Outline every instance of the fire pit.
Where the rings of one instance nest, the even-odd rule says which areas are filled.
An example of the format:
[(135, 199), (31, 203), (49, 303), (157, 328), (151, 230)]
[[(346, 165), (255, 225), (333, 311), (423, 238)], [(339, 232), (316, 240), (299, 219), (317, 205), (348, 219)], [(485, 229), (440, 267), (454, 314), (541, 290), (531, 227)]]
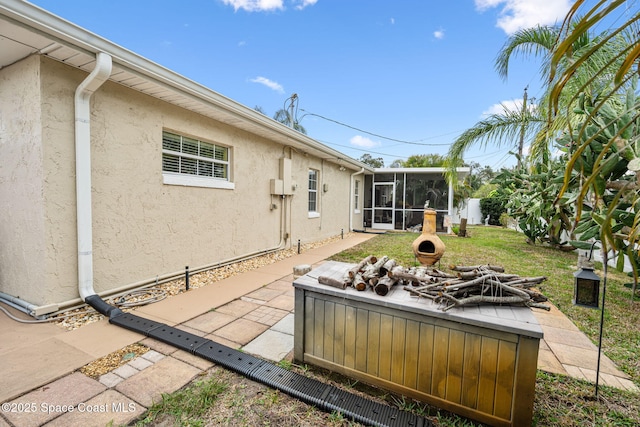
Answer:
[(417, 260), (423, 265), (430, 266), (436, 263), (441, 258), (445, 251), (445, 245), (436, 233), (436, 212), (434, 209), (426, 208), (424, 212), (423, 227), (421, 235), (416, 239), (414, 241), (412, 247)]

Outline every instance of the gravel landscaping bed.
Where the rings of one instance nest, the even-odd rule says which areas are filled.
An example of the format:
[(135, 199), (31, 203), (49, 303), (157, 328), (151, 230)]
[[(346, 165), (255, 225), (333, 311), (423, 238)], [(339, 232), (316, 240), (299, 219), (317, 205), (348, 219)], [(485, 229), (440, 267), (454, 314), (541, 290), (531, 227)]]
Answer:
[[(208, 285), (227, 278), (265, 266), (296, 255), (298, 251), (297, 247), (284, 249), (197, 273), (189, 276), (189, 291)], [(138, 306), (149, 304), (185, 292), (185, 281), (183, 277), (168, 282), (129, 292), (120, 296), (105, 298), (106, 302), (118, 306), (125, 311), (133, 310)], [(54, 324), (67, 330), (77, 329), (87, 324), (99, 321), (105, 317), (86, 305), (79, 308), (63, 312), (53, 317)], [(300, 250), (304, 252), (342, 239), (341, 234), (326, 239), (301, 245)], [(345, 233), (346, 238), (352, 233)]]

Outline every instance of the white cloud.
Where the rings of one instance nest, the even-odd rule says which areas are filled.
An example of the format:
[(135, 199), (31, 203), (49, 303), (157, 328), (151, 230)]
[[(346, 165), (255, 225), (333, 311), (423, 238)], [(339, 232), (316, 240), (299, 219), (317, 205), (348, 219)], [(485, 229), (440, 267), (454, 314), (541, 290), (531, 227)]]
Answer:
[[(523, 99), (516, 99), (514, 100), (509, 100), (494, 104), (482, 113), (483, 118), (493, 114), (502, 114), (506, 111), (521, 111), (523, 103)], [(530, 99), (527, 105), (529, 110), (533, 110), (537, 108), (536, 104), (532, 103)]]
[(298, 1), (295, 7), (296, 9), (301, 10), (307, 7), (308, 6), (312, 6), (316, 4), (318, 0), (298, 0)]
[(395, 23), (395, 18), (391, 17), (393, 18), (390, 18), (390, 22), (393, 26)]
[(366, 137), (364, 137), (360, 135), (356, 135), (350, 139), (350, 143), (353, 145), (364, 148), (372, 148), (377, 147), (381, 145), (381, 143), (379, 142), (374, 141)]
[[(232, 6), (236, 12), (240, 9), (250, 12), (257, 12), (281, 10), (285, 9), (284, 0), (222, 0), (225, 5)], [(316, 4), (318, 0), (289, 0), (295, 9), (301, 10), (309, 6), (312, 6)]]
[(260, 76), (250, 80), (252, 82), (261, 84), (267, 87), (280, 93), (284, 93), (284, 89), (283, 89), (282, 85), (267, 78)]
[(534, 27), (538, 25), (552, 25), (562, 20), (570, 8), (572, 1), (568, 0), (475, 0), (476, 8), (481, 12), (491, 8), (500, 7), (502, 8), (500, 12), (496, 26), (502, 29), (506, 34), (510, 35), (521, 29)]
[(436, 30), (435, 32), (434, 30), (433, 36), (437, 39), (443, 39), (445, 35), (444, 30)]
[(283, 0), (222, 0), (224, 4), (229, 5), (233, 7), (235, 11), (242, 9), (249, 12), (260, 11), (270, 11), (279, 10), (284, 8)]

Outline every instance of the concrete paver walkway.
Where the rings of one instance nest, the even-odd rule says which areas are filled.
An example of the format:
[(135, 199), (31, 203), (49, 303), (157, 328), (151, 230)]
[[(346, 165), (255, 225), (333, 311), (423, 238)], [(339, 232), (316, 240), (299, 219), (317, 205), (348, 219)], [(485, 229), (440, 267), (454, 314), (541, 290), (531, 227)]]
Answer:
[[(109, 324), (105, 320), (68, 332), (49, 324), (19, 324), (0, 313), (0, 402), (4, 402), (0, 414), (0, 427), (19, 426), (73, 426), (104, 425), (112, 421), (114, 425), (125, 424), (137, 418), (164, 393), (172, 392), (184, 386), (213, 365), (208, 361), (163, 343)], [(202, 287), (136, 310), (136, 315), (159, 321), (272, 361), (291, 358), (293, 345), (293, 267), (302, 264), (316, 265), (331, 255), (373, 237), (368, 234), (354, 234), (344, 239), (270, 265)], [(533, 310), (546, 336), (541, 342), (538, 369), (594, 381), (597, 349), (561, 312), (554, 308), (549, 312)], [(83, 365), (135, 342), (140, 342), (152, 350), (96, 380), (77, 372)], [(603, 355), (601, 366), (601, 383), (622, 389), (639, 391), (633, 382)]]
[[(538, 368), (547, 372), (562, 374), (593, 382), (596, 382), (596, 373), (598, 353), (598, 347), (584, 334), (561, 312), (555, 307), (551, 305), (551, 311), (547, 312), (543, 310), (533, 309), (533, 313), (542, 327), (545, 339), (541, 341), (538, 360)], [(625, 390), (639, 391), (628, 375), (620, 371), (609, 358), (602, 354), (600, 364), (600, 376), (599, 383)]]

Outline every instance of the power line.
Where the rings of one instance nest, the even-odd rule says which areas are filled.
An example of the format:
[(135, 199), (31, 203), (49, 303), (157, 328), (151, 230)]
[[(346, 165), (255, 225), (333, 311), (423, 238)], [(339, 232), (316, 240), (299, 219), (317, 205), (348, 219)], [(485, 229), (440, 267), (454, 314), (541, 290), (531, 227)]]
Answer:
[[(439, 143), (437, 144), (423, 143), (415, 141), (411, 141), (401, 140), (384, 136), (370, 132), (364, 130), (323, 116), (315, 113), (311, 113), (303, 109), (299, 110), (306, 113), (299, 119), (301, 120), (304, 116), (309, 115), (317, 117), (337, 124), (348, 128), (352, 129), (380, 138), (388, 140), (405, 144), (417, 145), (424, 146), (448, 146), (452, 144), (448, 143)], [(450, 133), (456, 133), (455, 131)], [(423, 141), (423, 139), (418, 141)]]
[[(403, 144), (407, 144), (425, 146), (450, 146), (450, 143), (438, 144), (424, 144), (416, 142), (400, 140), (386, 137), (360, 129), (326, 117), (313, 113), (308, 112), (300, 107), (300, 111), (304, 111), (305, 113), (300, 119), (307, 115), (311, 115), (364, 133)], [(368, 149), (356, 148), (352, 146), (348, 146), (327, 141), (318, 140), (329, 145), (346, 148), (357, 151), (394, 158), (399, 159), (407, 159), (407, 156), (399, 156), (395, 154), (384, 153), (372, 151)], [(501, 152), (501, 150), (496, 151), (496, 152), (469, 157), (466, 159), (477, 159), (493, 155)], [(510, 154), (509, 152), (497, 162), (498, 166), (505, 163)], [(453, 133), (460, 133), (458, 132), (450, 132)]]
[(367, 153), (391, 157), (395, 158), (404, 159), (409, 158), (406, 156), (400, 156), (393, 154), (383, 153), (372, 151), (368, 149), (356, 148), (352, 146), (343, 145), (331, 142), (319, 140), (318, 141), (329, 145), (346, 148)]

